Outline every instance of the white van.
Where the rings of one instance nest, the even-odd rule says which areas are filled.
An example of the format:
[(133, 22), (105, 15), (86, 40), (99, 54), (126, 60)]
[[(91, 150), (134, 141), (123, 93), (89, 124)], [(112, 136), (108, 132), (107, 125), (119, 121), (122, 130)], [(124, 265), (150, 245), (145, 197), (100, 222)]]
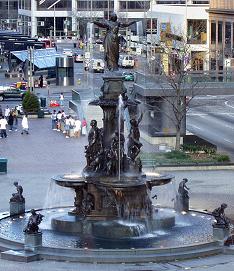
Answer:
[(120, 61), (120, 66), (124, 68), (134, 68), (135, 62), (133, 57), (129, 55), (124, 55), (126, 56), (121, 56)]
[(104, 71), (105, 65), (103, 60), (101, 59), (93, 59), (92, 64), (92, 68), (93, 72), (99, 72), (103, 73)]

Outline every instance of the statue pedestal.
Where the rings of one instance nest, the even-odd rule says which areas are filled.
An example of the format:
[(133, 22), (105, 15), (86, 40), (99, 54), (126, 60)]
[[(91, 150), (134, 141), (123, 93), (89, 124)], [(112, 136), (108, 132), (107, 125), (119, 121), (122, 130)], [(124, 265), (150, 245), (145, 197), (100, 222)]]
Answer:
[(19, 215), (25, 213), (25, 203), (23, 202), (10, 202), (10, 214), (11, 216), (15, 215)]
[(42, 233), (40, 232), (38, 233), (33, 233), (31, 234), (25, 233), (25, 237), (24, 250), (27, 251), (35, 252), (36, 251), (42, 246)]
[(230, 232), (229, 228), (223, 227), (225, 228), (213, 226), (213, 236), (214, 240), (219, 241), (224, 241), (224, 239), (225, 239), (229, 236)]
[(188, 212), (189, 210), (189, 199), (187, 198), (182, 197), (178, 195), (177, 194), (174, 206), (175, 211), (180, 212)]

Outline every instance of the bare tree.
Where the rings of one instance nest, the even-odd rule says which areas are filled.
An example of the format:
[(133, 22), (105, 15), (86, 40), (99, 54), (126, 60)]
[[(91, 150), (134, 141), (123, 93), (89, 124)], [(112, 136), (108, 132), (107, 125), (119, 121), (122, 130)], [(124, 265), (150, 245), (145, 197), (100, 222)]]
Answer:
[(197, 96), (205, 86), (205, 84), (199, 84), (202, 80), (201, 75), (196, 77), (191, 76), (191, 45), (187, 43), (187, 39), (180, 35), (170, 34), (167, 35), (167, 40), (161, 43), (161, 47), (162, 51), (158, 69), (160, 70), (159, 82), (162, 92), (162, 99), (166, 101), (174, 114), (165, 112), (167, 116), (173, 123), (175, 127), (176, 138), (175, 149), (178, 150), (180, 149), (180, 141), (183, 121), (185, 120), (186, 114), (189, 108), (189, 104), (196, 94)]

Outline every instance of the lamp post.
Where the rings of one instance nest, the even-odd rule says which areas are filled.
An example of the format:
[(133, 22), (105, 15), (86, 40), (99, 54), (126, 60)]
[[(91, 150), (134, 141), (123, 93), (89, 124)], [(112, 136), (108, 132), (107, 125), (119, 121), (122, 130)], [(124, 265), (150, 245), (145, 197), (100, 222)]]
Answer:
[[(56, 1), (48, 7), (47, 8), (48, 10), (52, 8), (53, 6), (54, 10), (53, 8), (54, 13), (53, 16), (54, 22), (53, 20), (54, 28), (53, 26), (54, 32), (53, 34), (54, 38), (54, 42), (56, 39), (56, 22), (55, 5), (61, 1), (62, 0), (58, 0)], [(39, 5), (43, 4), (46, 0), (40, 0), (39, 3)]]
[(48, 10), (52, 8), (53, 6), (54, 10), (53, 8), (54, 14), (54, 42), (56, 39), (56, 22), (55, 9), (55, 5), (61, 1), (62, 0), (58, 0), (56, 1), (48, 7), (47, 8)]

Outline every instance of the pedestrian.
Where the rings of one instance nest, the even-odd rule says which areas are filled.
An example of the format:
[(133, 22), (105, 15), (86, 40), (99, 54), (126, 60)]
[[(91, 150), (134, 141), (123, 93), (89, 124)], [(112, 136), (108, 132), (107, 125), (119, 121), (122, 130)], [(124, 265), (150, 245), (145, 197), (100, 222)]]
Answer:
[(77, 117), (74, 124), (74, 133), (75, 137), (79, 138), (80, 137), (81, 129), (81, 122), (78, 117)]
[(22, 129), (22, 133), (21, 131), (22, 136), (24, 132), (27, 134), (29, 134), (28, 130), (29, 130), (28, 120), (27, 115), (24, 115), (21, 123)]
[(16, 106), (14, 110), (13, 109), (13, 114), (15, 129), (15, 131), (17, 131), (18, 123), (18, 114), (19, 114)]
[(60, 106), (62, 106), (63, 108), (64, 104), (64, 95), (62, 91), (59, 98), (60, 102)]
[(39, 78), (39, 87), (42, 88), (43, 88), (43, 78), (42, 74)]
[(11, 111), (8, 118), (9, 131), (12, 131), (13, 129), (14, 119), (12, 111)]
[(68, 115), (65, 120), (65, 127), (64, 125), (65, 133), (65, 137), (68, 138), (69, 138), (70, 123), (70, 119)]
[(83, 118), (82, 123), (82, 131), (81, 132), (83, 136), (87, 135), (87, 122), (85, 118)]
[(10, 109), (8, 105), (7, 105), (4, 112), (4, 115), (6, 119), (7, 121), (10, 113)]
[(57, 116), (57, 131), (60, 131), (61, 127), (62, 115), (61, 111), (58, 111)]
[(5, 137), (6, 138), (7, 137), (6, 128), (7, 124), (8, 124), (6, 119), (3, 115), (0, 120), (0, 124), (1, 138)]
[(53, 113), (51, 115), (52, 124), (52, 128), (53, 130), (57, 130), (56, 125), (57, 127), (57, 115), (56, 110), (53, 110)]

